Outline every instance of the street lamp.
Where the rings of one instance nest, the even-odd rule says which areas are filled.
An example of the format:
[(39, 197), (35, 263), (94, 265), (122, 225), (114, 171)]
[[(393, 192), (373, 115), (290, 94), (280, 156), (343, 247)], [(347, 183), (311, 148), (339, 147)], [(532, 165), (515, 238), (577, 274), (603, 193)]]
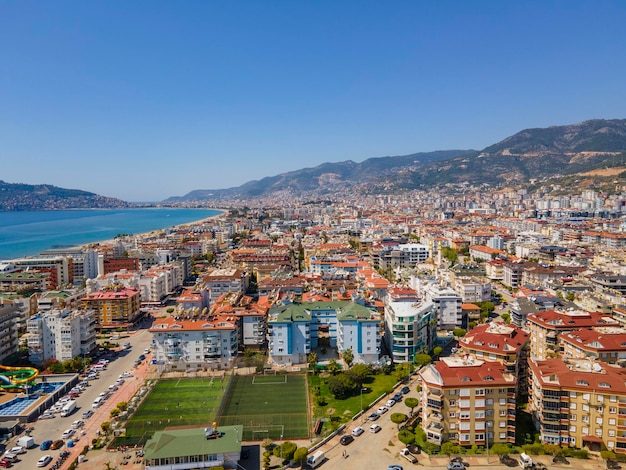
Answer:
[(363, 417), (364, 413), (363, 406), (363, 402), (362, 398), (363, 390), (364, 390), (362, 386), (360, 389), (360, 400), (361, 418), (361, 423), (363, 423)]

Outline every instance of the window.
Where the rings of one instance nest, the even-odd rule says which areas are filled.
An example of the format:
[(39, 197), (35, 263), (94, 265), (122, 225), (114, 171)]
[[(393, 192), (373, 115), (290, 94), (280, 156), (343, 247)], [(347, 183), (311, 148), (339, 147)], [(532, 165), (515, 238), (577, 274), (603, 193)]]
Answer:
[(449, 414), (450, 418), (455, 418), (456, 416), (456, 412), (452, 411)]
[(574, 425), (570, 425), (569, 430), (571, 432), (575, 433), (576, 431), (576, 426)]
[(572, 402), (571, 404), (570, 402), (570, 409), (574, 410), (577, 409), (577, 403)]
[(610, 407), (609, 409), (609, 413), (613, 414), (617, 413), (617, 408), (615, 407)]
[(570, 413), (569, 418), (572, 421), (576, 421), (577, 417), (577, 415), (575, 414), (571, 414)]
[(612, 426), (616, 425), (616, 419), (614, 418), (610, 418), (609, 421), (609, 425), (613, 425)]
[(499, 410), (499, 416), (502, 417), (506, 416), (507, 414), (507, 410), (503, 409)]
[(502, 440), (506, 439), (506, 433), (502, 432), (498, 434), (500, 435), (499, 436), (500, 440)]
[(476, 389), (475, 394), (475, 396), (484, 396), (485, 394), (485, 393), (484, 389)]
[(478, 441), (484, 440), (484, 433), (476, 433), (475, 436), (475, 440), (480, 440)]
[(506, 421), (499, 421), (499, 427), (501, 428), (505, 428), (506, 426)]
[(451, 407), (457, 406), (456, 405), (456, 400), (450, 400), (449, 405)]
[(503, 406), (506, 405), (506, 399), (504, 398), (500, 398), (499, 400), (499, 404)]
[(449, 392), (450, 395), (455, 395), (457, 394), (457, 390), (455, 389), (451, 389)]
[(456, 423), (453, 422), (449, 424), (449, 428), (452, 429), (456, 429)]
[(489, 398), (485, 400), (485, 404), (488, 406), (493, 405), (493, 399)]

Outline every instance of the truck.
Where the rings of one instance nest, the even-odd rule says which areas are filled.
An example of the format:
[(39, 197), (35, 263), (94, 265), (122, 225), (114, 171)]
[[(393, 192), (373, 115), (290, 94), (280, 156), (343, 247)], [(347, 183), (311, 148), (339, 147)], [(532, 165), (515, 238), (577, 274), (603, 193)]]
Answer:
[(316, 468), (324, 462), (326, 458), (325, 457), (325, 453), (322, 451), (317, 451), (312, 455), (307, 458), (307, 464), (312, 468)]
[(67, 402), (66, 402), (62, 409), (61, 410), (60, 416), (63, 417), (69, 416), (76, 408), (77, 404), (76, 405), (76, 400), (71, 400)]
[(33, 438), (29, 436), (21, 436), (17, 441), (17, 446), (20, 446), (26, 448), (24, 449), (28, 449), (35, 446), (35, 443)]
[(405, 449), (400, 450), (400, 455), (402, 456), (410, 462), (414, 464), (418, 463), (418, 459), (409, 452), (408, 448), (403, 448)]

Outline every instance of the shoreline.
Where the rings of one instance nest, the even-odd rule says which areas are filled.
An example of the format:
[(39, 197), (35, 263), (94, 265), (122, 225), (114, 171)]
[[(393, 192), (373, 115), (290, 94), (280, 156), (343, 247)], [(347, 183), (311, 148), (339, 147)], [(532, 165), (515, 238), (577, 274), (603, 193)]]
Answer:
[[(123, 237), (129, 236), (143, 238), (157, 235), (160, 232), (170, 229), (178, 229), (190, 227), (196, 225), (205, 223), (223, 216), (228, 211), (224, 209), (207, 209), (205, 210), (219, 211), (220, 213), (196, 221), (168, 226), (162, 228), (136, 234), (130, 234)], [(93, 248), (103, 246), (111, 245), (115, 244), (117, 238), (113, 238), (84, 244), (77, 245), (80, 249)]]

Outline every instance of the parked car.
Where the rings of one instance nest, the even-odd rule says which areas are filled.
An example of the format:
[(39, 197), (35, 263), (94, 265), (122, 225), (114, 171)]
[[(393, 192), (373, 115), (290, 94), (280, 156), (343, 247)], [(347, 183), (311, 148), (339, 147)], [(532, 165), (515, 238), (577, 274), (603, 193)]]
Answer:
[(370, 432), (375, 433), (377, 433), (382, 429), (380, 425), (376, 424), (374, 424), (370, 426)]
[(394, 399), (391, 399), (386, 402), (385, 407), (390, 408), (394, 406), (396, 402)]
[(344, 435), (346, 436), (342, 436), (340, 440), (340, 444), (345, 445), (347, 445), (354, 441), (354, 437), (351, 435)]
[(404, 386), (401, 390), (401, 393), (404, 394), (408, 394), (410, 392), (410, 388), (408, 386)]
[(552, 462), (556, 464), (569, 464), (570, 462), (563, 456), (558, 456), (558, 455), (553, 457)]
[(388, 410), (389, 409), (385, 406), (382, 406), (378, 408), (377, 411), (378, 414), (381, 415), (387, 412)]
[(64, 439), (68, 439), (72, 437), (75, 433), (75, 430), (70, 428), (70, 429), (65, 430), (62, 435), (63, 440)]
[(377, 413), (371, 413), (368, 418), (370, 421), (374, 421), (380, 418), (380, 415)]
[(18, 455), (21, 454), (26, 453), (26, 449), (22, 446), (15, 446), (8, 450), (8, 452)]
[(403, 396), (401, 392), (397, 392), (392, 398), (396, 403), (398, 403), (403, 400)]
[(51, 446), (53, 442), (52, 440), (44, 440), (40, 446), (40, 449), (44, 451), (50, 449)]
[(0, 459), (0, 467), (4, 468), (8, 468), (12, 466), (12, 462), (6, 459)]
[(465, 470), (465, 466), (460, 462), (452, 461), (447, 464), (447, 470)]
[(356, 437), (359, 436), (364, 433), (364, 429), (360, 426), (358, 426), (352, 430), (351, 434)]
[(83, 419), (87, 419), (91, 417), (94, 413), (93, 410), (87, 410), (81, 414)]
[(607, 460), (607, 469), (610, 470), (619, 470), (622, 468), (620, 464), (617, 461), (613, 460)]
[(387, 469), (388, 470), (403, 470), (403, 467), (399, 465), (389, 465)]
[(61, 439), (57, 440), (55, 440), (52, 444), (50, 448), (51, 450), (55, 450), (59, 449), (64, 445), (64, 441)]
[(44, 467), (48, 465), (52, 460), (53, 459), (51, 455), (49, 454), (47, 454), (43, 456), (37, 461), (37, 467)]
[(84, 425), (84, 421), (82, 420), (75, 420), (72, 424), (72, 428), (74, 429), (78, 429), (83, 427)]

